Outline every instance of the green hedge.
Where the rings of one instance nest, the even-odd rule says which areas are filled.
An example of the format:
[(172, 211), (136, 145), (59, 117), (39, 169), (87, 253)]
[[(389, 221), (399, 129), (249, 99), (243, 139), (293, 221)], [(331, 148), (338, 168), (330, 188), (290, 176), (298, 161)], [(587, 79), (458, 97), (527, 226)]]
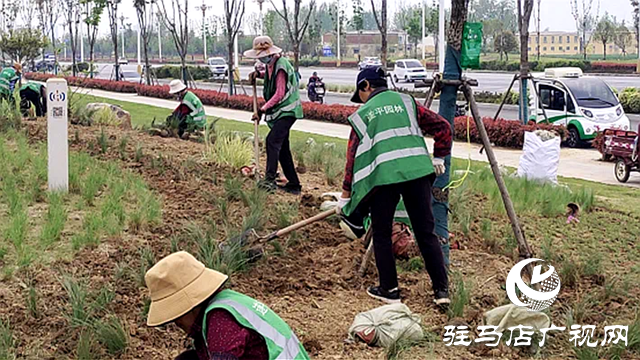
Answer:
[[(167, 65), (159, 67), (153, 69), (156, 75), (160, 79), (165, 79), (169, 78), (176, 79), (181, 79), (181, 67), (177, 66), (170, 66)], [(213, 75), (209, 67), (203, 66), (187, 66), (188, 73), (190, 73), (194, 80), (203, 80), (210, 79)]]
[[(540, 72), (544, 71), (545, 68), (564, 67), (576, 67), (580, 68), (585, 72), (591, 71), (592, 65), (590, 61), (563, 59), (560, 60), (544, 62), (532, 61), (529, 62), (531, 71)], [(520, 67), (520, 62), (509, 62), (497, 60), (492, 60), (488, 61), (483, 61), (480, 66), (481, 70), (500, 71), (508, 71), (512, 72), (519, 71)]]
[(640, 91), (636, 88), (625, 88), (619, 95), (619, 99), (623, 107), (625, 112), (630, 113), (640, 113)]

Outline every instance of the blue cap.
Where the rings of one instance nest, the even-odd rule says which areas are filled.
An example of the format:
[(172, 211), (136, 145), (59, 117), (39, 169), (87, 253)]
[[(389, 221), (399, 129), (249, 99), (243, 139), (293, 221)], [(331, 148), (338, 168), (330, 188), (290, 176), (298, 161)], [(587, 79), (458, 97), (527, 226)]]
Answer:
[(356, 84), (356, 89), (351, 99), (351, 102), (358, 103), (363, 103), (359, 96), (358, 87), (360, 84), (366, 80), (370, 82), (374, 80), (385, 80), (385, 73), (383, 67), (368, 67), (358, 73)]

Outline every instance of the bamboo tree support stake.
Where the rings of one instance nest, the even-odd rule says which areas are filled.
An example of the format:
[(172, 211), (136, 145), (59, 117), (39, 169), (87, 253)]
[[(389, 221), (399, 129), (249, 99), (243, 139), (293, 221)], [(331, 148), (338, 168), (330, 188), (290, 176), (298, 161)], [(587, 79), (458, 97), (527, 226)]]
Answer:
[[(481, 117), (479, 111), (477, 104), (474, 97), (472, 88), (466, 80), (463, 80), (461, 88), (469, 104), (471, 112), (485, 149), (487, 157), (489, 162), (497, 184), (513, 231), (518, 244), (519, 255), (521, 259), (531, 258), (533, 254), (525, 238), (512, 202), (504, 181), (501, 174), (500, 169), (491, 145), (488, 135)], [(529, 265), (526, 270), (531, 276), (531, 269)]]

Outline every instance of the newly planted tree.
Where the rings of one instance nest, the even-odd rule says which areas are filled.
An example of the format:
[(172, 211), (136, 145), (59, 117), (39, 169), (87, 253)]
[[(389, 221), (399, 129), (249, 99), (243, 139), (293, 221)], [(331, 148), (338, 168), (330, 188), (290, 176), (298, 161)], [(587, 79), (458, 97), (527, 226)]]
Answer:
[(108, 13), (111, 39), (113, 45), (114, 63), (114, 76), (115, 80), (120, 80), (120, 67), (118, 59), (118, 7), (121, 1), (122, 0), (106, 0)]
[(14, 61), (18, 61), (22, 63), (28, 63), (40, 56), (43, 49), (48, 45), (48, 41), (38, 29), (22, 28), (20, 29), (10, 30), (9, 32), (0, 34), (0, 48), (4, 54)]
[[(581, 48), (584, 60), (587, 60), (587, 48), (590, 41), (590, 35), (595, 25), (596, 21), (593, 14), (593, 0), (572, 0), (571, 3), (572, 13), (575, 20), (577, 28), (581, 38)], [(599, 9), (596, 9), (595, 16), (596, 18)]]
[(270, 0), (277, 14), (282, 18), (285, 23), (286, 31), (293, 47), (294, 59), (294, 68), (297, 72), (299, 67), (300, 47), (306, 32), (309, 25), (310, 17), (315, 7), (315, 0), (310, 0), (309, 5), (305, 7), (302, 6), (302, 0), (293, 0), (293, 13), (289, 8), (286, 0), (282, 0), (282, 9), (278, 9), (273, 0)]
[(509, 62), (509, 53), (517, 51), (518, 47), (518, 41), (515, 35), (510, 31), (505, 31), (495, 36), (494, 41), (494, 50), (499, 53), (501, 61), (504, 55), (506, 61)]
[(136, 10), (140, 32), (145, 70), (144, 72), (147, 85), (151, 85), (150, 65), (148, 53), (153, 27), (154, 14), (153, 9), (155, 1), (153, 0), (134, 0), (134, 6)]
[(387, 0), (382, 0), (378, 10), (376, 10), (376, 0), (371, 0), (371, 4), (374, 18), (379, 31), (381, 35), (381, 59), (382, 63), (385, 68), (387, 67), (387, 54), (388, 50), (387, 37), (388, 24), (387, 19)]
[(234, 92), (234, 77), (235, 65), (233, 61), (234, 47), (234, 42), (242, 23), (242, 19), (245, 13), (245, 0), (224, 0), (225, 31), (227, 36), (227, 49), (229, 69), (228, 70), (228, 94), (233, 96)]
[(81, 13), (80, 8), (80, 3), (75, 0), (62, 0), (64, 18), (69, 32), (69, 41), (71, 49), (72, 59), (72, 67), (71, 67), (73, 76), (77, 76), (78, 69), (77, 64), (76, 55), (78, 51), (79, 41), (78, 31), (79, 27)]
[(518, 0), (517, 3), (518, 23), (520, 36), (520, 99), (519, 103), (520, 107), (520, 119), (523, 124), (527, 123), (529, 119), (528, 111), (529, 101), (527, 88), (528, 84), (528, 77), (530, 73), (528, 53), (529, 25), (534, 5), (533, 0)]
[(607, 45), (615, 41), (616, 33), (616, 27), (613, 21), (609, 16), (606, 12), (597, 24), (595, 31), (593, 35), (595, 41), (602, 43), (603, 47), (603, 52), (604, 60), (606, 60), (607, 52)]
[(616, 26), (616, 29), (614, 38), (614, 42), (616, 46), (620, 49), (623, 55), (627, 55), (630, 47), (633, 46), (633, 33), (629, 29), (625, 23), (624, 19), (620, 24)]
[(162, 16), (162, 20), (172, 37), (179, 56), (181, 61), (182, 79), (185, 84), (188, 82), (186, 59), (190, 37), (189, 30), (188, 11), (189, 9), (188, 0), (160, 0), (158, 6), (159, 12)]
[[(55, 49), (56, 44), (55, 39), (55, 34), (53, 30), (57, 22), (60, 8), (57, 4), (55, 0), (36, 0), (35, 3), (37, 11), (37, 16), (39, 24), (42, 34), (46, 37), (50, 36), (51, 42), (52, 47)], [(44, 47), (41, 53), (44, 61)], [(57, 71), (57, 66), (55, 66), (53, 71)], [(56, 52), (54, 50), (54, 56), (57, 56)]]
[(89, 47), (89, 74), (92, 79), (94, 76), (94, 52), (100, 21), (105, 8), (107, 4), (107, 0), (80, 0), (80, 4), (84, 6), (84, 22), (87, 28), (87, 40)]

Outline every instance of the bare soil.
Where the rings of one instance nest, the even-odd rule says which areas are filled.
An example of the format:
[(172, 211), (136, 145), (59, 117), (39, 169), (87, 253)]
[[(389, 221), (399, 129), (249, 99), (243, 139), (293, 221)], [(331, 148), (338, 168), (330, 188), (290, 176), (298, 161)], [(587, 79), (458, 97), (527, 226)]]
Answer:
[[(217, 221), (220, 215), (212, 202), (212, 194), (223, 195), (222, 182), (230, 170), (202, 162), (203, 145), (195, 142), (156, 137), (135, 131), (123, 132), (114, 128), (105, 129), (113, 143), (107, 154), (100, 154), (95, 143), (99, 128), (71, 126), (69, 132), (70, 146), (73, 151), (86, 151), (99, 158), (117, 161), (125, 168), (142, 175), (149, 185), (163, 198), (163, 225), (137, 233), (126, 230), (122, 236), (104, 239), (97, 248), (80, 250), (71, 260), (58, 260), (49, 266), (35, 266), (0, 283), (0, 318), (10, 319), (18, 343), (17, 352), (20, 358), (49, 359), (74, 358), (79, 331), (70, 327), (64, 314), (69, 310), (68, 300), (59, 280), (64, 273), (87, 280), (93, 290), (105, 285), (117, 290), (111, 309), (126, 323), (130, 336), (130, 346), (120, 359), (166, 359), (175, 357), (184, 350), (185, 336), (174, 326), (155, 329), (146, 327), (142, 313), (147, 291), (136, 279), (140, 261), (139, 248), (150, 245), (158, 259), (169, 254), (172, 237), (181, 233), (188, 222), (212, 218)], [(356, 273), (365, 249), (361, 243), (345, 238), (333, 220), (312, 225), (298, 232), (296, 244), (288, 248), (284, 255), (269, 254), (250, 269), (231, 277), (230, 287), (262, 301), (289, 323), (312, 356), (318, 359), (384, 359), (384, 350), (345, 342), (347, 331), (357, 313), (383, 305), (365, 295), (365, 288), (378, 282), (373, 263), (364, 279)], [(514, 261), (506, 256), (489, 253), (480, 238), (462, 239), (462, 234), (455, 234), (464, 242), (464, 250), (451, 250), (452, 269), (462, 273), (466, 281), (473, 284), (471, 300), (463, 319), (454, 319), (474, 327), (480, 323), (483, 312), (506, 303), (506, 292), (501, 288)], [(449, 319), (434, 306), (429, 277), (425, 271), (400, 273), (399, 278), (404, 302), (422, 317), (424, 325), (440, 340)], [(495, 349), (483, 347), (446, 347), (440, 341), (408, 350), (403, 356), (408, 359), (513, 359), (529, 357), (525, 352), (502, 347)], [(283, 194), (271, 195), (270, 201), (299, 201), (299, 218), (319, 213), (320, 194), (338, 189), (326, 186), (320, 173), (301, 174), (304, 191), (303, 198)], [(26, 308), (27, 280), (33, 281), (39, 293), (40, 319), (32, 319)], [(549, 359), (572, 358), (564, 346), (566, 338), (548, 342), (543, 351)], [(32, 142), (46, 141), (45, 124), (28, 123), (28, 130)], [(594, 315), (609, 314), (624, 306), (621, 298), (600, 304), (602, 312)], [(116, 281), (114, 277), (116, 264), (128, 264), (132, 275)], [(121, 159), (115, 144), (124, 136), (129, 137), (125, 159)], [(235, 205), (229, 212), (237, 223), (241, 223), (241, 206)], [(144, 155), (140, 162), (134, 162), (135, 147), (142, 147)], [(575, 297), (575, 292), (564, 290), (559, 302)], [(581, 284), (586, 288), (597, 285), (587, 279)], [(275, 224), (268, 223), (267, 230), (275, 230)], [(562, 318), (557, 308), (554, 319)]]

